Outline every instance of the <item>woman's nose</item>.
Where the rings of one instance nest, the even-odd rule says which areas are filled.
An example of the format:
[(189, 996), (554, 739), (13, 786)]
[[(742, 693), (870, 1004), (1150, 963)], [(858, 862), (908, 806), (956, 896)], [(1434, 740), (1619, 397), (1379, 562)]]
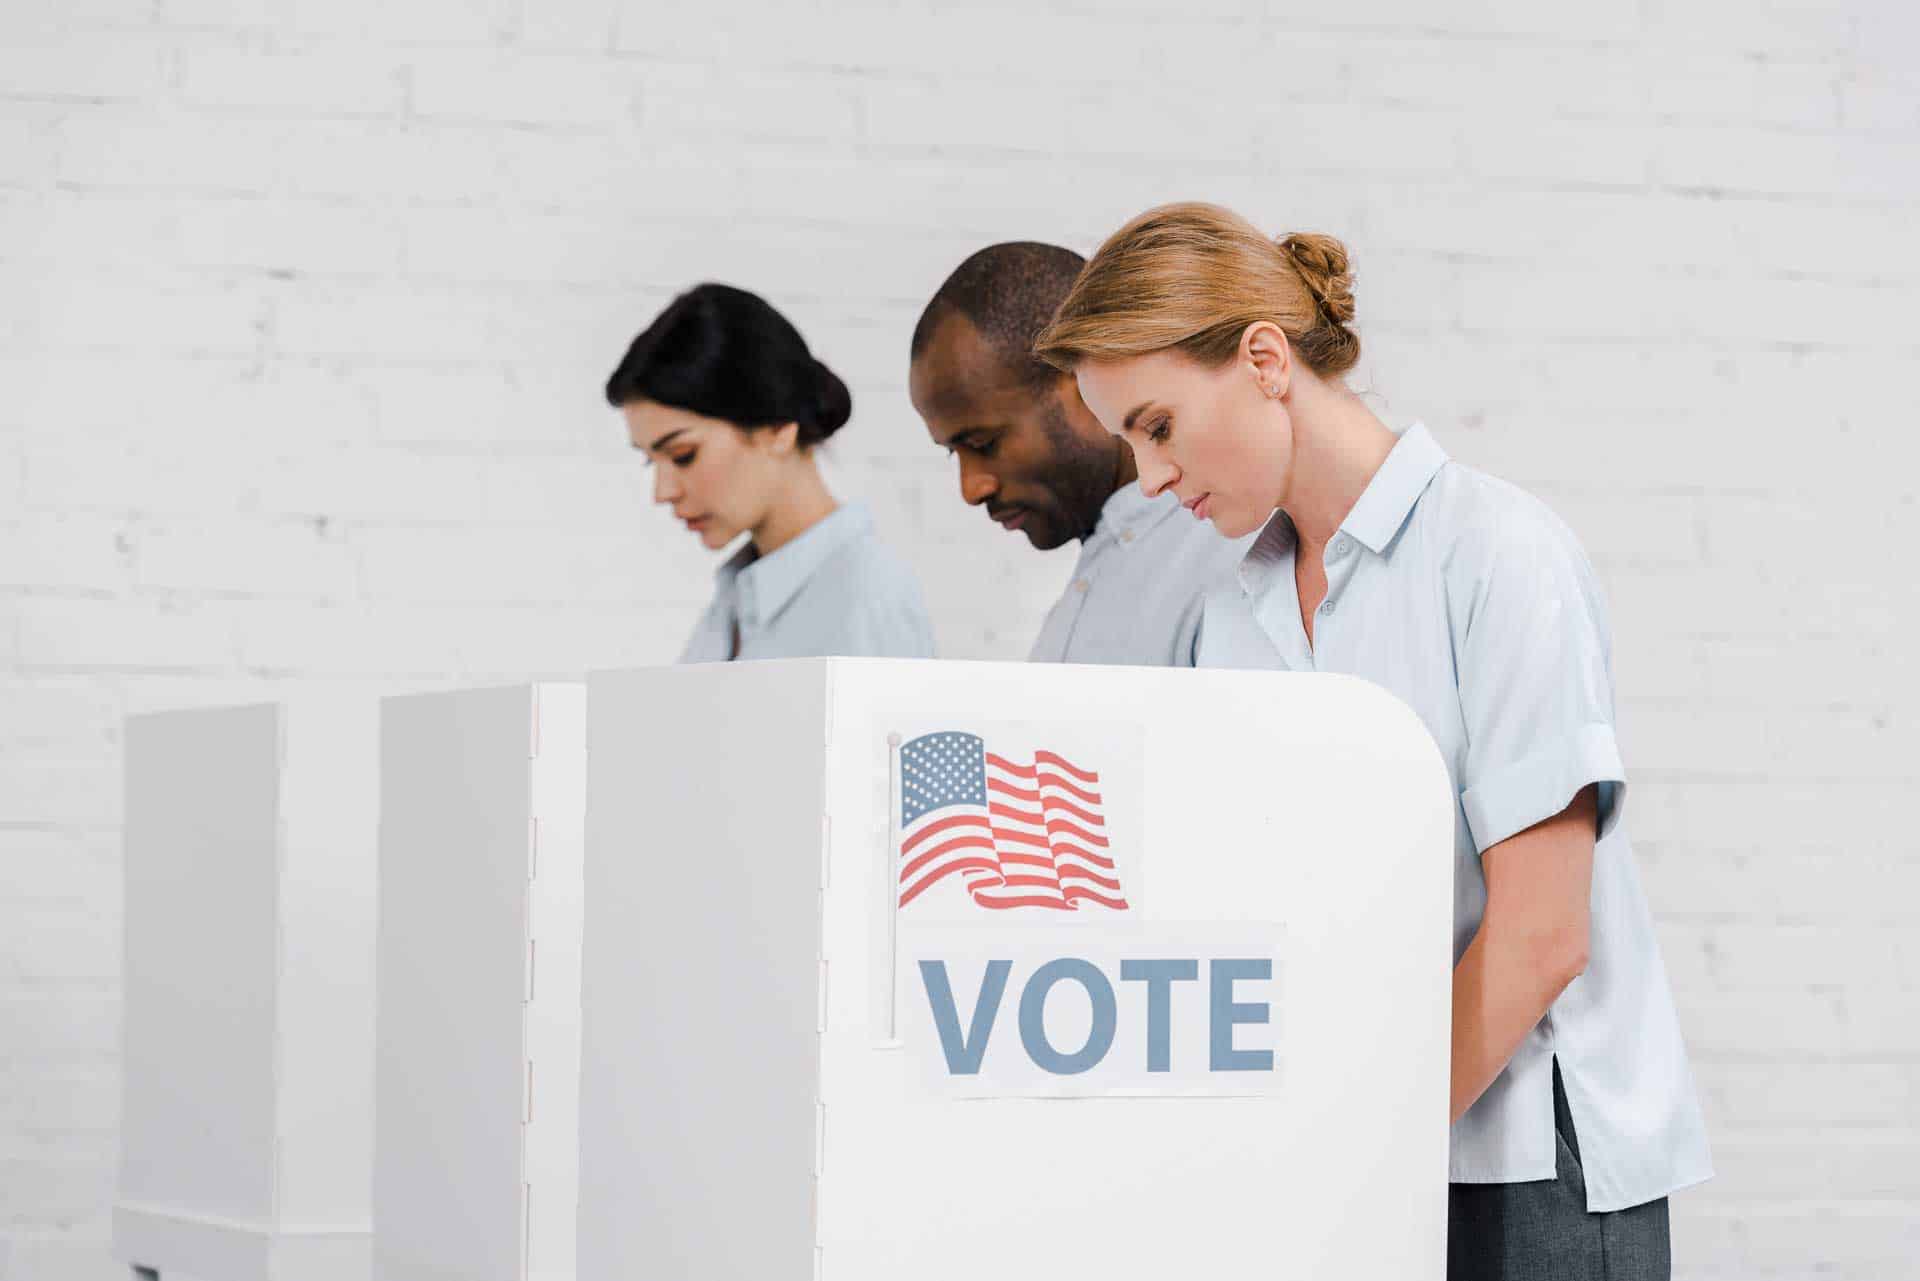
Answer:
[(673, 476), (670, 466), (656, 466), (654, 475), (653, 496), (656, 503), (672, 503), (680, 495), (681, 489), (677, 479)]
[(1135, 449), (1135, 458), (1140, 486), (1145, 495), (1151, 498), (1157, 497), (1178, 481), (1181, 471), (1175, 466), (1157, 455), (1159, 451)]

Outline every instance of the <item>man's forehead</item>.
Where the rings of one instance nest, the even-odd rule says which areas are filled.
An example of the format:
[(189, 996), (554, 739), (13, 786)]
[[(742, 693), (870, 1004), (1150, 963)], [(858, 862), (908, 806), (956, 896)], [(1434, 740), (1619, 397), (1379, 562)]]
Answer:
[(913, 398), (924, 414), (946, 417), (1010, 412), (1026, 408), (1043, 397), (1041, 391), (1024, 380), (1020, 369), (1000, 351), (961, 312), (949, 311), (941, 320), (924, 350), (914, 359), (911, 372)]

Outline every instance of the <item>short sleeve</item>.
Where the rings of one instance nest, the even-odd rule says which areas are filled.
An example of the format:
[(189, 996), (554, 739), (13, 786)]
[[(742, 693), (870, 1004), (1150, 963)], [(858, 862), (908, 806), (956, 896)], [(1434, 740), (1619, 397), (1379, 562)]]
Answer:
[(1449, 568), (1447, 586), (1454, 633), (1459, 692), (1467, 742), (1462, 778), (1462, 809), (1479, 852), (1563, 811), (1585, 786), (1599, 784), (1599, 836), (1616, 826), (1624, 803), (1625, 774), (1616, 738), (1609, 648), (1603, 602), (1590, 566), (1570, 531), (1543, 507), (1514, 509), (1472, 537)]
[(843, 650), (851, 656), (930, 658), (935, 656), (932, 628), (918, 585), (909, 571), (889, 558), (880, 558), (853, 581), (854, 595), (848, 613), (849, 636)]

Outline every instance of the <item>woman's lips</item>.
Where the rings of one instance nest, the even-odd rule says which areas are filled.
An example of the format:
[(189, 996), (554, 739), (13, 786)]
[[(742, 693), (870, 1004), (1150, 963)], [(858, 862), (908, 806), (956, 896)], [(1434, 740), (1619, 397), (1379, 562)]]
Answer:
[(1191, 514), (1197, 519), (1203, 520), (1209, 518), (1211, 493), (1209, 491), (1184, 504)]

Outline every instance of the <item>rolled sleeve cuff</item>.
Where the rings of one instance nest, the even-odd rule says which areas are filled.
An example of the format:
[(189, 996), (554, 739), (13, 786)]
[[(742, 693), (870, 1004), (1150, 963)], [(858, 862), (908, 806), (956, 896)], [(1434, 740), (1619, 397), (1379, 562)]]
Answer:
[(1606, 723), (1589, 723), (1550, 748), (1503, 767), (1464, 791), (1461, 805), (1479, 853), (1563, 811), (1584, 786), (1599, 783), (1599, 837), (1607, 836), (1617, 824), (1624, 800), (1625, 775), (1613, 729)]

